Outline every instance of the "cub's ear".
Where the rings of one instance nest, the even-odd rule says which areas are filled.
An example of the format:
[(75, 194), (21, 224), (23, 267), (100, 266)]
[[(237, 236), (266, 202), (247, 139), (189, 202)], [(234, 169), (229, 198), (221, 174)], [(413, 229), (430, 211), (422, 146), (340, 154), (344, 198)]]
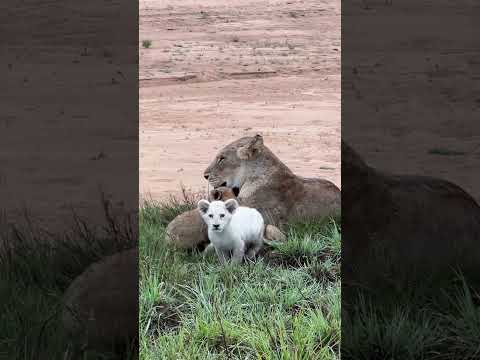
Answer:
[(199, 201), (197, 206), (198, 210), (201, 214), (205, 214), (208, 210), (210, 205), (210, 203), (206, 200), (203, 199)]
[(213, 201), (217, 201), (221, 199), (222, 194), (219, 190), (215, 189), (210, 192), (210, 196), (212, 200)]
[(230, 199), (225, 202), (225, 206), (227, 210), (230, 214), (233, 214), (239, 206), (237, 201), (234, 199)]
[(238, 148), (237, 152), (237, 156), (242, 160), (247, 160), (251, 159), (255, 157), (262, 151), (263, 147), (263, 138), (261, 135), (257, 134), (249, 141), (249, 143), (243, 146)]
[(226, 201), (230, 199), (234, 199), (238, 196), (235, 195), (235, 191), (231, 188), (227, 187), (221, 187), (217, 189), (219, 193), (219, 197), (218, 200)]

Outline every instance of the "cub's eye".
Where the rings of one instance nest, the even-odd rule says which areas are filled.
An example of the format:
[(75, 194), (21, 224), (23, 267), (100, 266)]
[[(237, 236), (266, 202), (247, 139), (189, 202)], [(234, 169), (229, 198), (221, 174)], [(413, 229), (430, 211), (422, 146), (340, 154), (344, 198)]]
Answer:
[(224, 156), (220, 156), (217, 161), (218, 165), (219, 164), (225, 160), (225, 157)]
[(209, 217), (212, 218), (213, 218), (213, 214), (209, 214)]
[(220, 218), (224, 218), (225, 216), (225, 214), (220, 214)]

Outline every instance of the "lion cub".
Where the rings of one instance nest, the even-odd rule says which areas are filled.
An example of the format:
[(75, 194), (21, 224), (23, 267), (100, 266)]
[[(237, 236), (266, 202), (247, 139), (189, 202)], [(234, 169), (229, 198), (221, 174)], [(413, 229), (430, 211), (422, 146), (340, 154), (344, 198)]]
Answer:
[(256, 209), (240, 206), (235, 199), (230, 199), (225, 202), (221, 201), (214, 201), (210, 203), (206, 200), (200, 200), (198, 203), (198, 209), (208, 228), (208, 236), (211, 243), (205, 248), (205, 253), (209, 252), (214, 248), (221, 263), (225, 263), (229, 258), (234, 263), (241, 263), (245, 255), (249, 259), (254, 258), (263, 245), (263, 237), (265, 226), (263, 217)]

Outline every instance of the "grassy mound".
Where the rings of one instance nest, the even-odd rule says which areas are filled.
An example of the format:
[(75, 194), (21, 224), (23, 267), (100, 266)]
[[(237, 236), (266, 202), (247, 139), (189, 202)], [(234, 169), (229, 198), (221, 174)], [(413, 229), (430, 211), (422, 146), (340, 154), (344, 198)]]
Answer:
[(338, 225), (333, 221), (292, 224), (285, 229), (289, 240), (285, 243), (277, 243), (259, 260), (239, 265), (220, 265), (214, 255), (204, 260), (199, 253), (179, 252), (166, 245), (164, 239), (165, 225), (179, 213), (193, 207), (193, 203), (186, 204), (172, 201), (167, 204), (146, 203), (140, 212), (140, 359), (340, 359), (340, 264), (341, 238)]

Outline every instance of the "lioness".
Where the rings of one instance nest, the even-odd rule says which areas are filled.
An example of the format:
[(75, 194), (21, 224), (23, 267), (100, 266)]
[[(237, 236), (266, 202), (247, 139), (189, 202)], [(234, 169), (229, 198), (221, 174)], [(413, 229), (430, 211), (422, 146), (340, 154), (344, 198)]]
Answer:
[(225, 186), (239, 190), (238, 200), (243, 205), (257, 209), (264, 216), (266, 223), (275, 224), (282, 224), (297, 218), (320, 218), (340, 214), (341, 198), (340, 189), (331, 182), (320, 178), (303, 178), (296, 175), (265, 146), (261, 135), (256, 135), (252, 137), (244, 137), (224, 147), (204, 172), (204, 176), (214, 188)]
[[(273, 224), (280, 225), (299, 218), (322, 218), (328, 216), (335, 216), (340, 213), (341, 199), (340, 188), (325, 179), (315, 178), (308, 179), (297, 176), (270, 151), (263, 143), (262, 135), (257, 135), (253, 137), (244, 137), (224, 147), (217, 155), (214, 160), (203, 174), (215, 190), (225, 186), (238, 193), (238, 200), (241, 205), (257, 209), (262, 215), (267, 225), (265, 238), (269, 240), (283, 240), (284, 236)], [(166, 238), (180, 248), (191, 248), (203, 243), (208, 243), (207, 229), (197, 212), (186, 212), (174, 219), (167, 227)]]
[(376, 274), (385, 274), (387, 270), (396, 272), (395, 276), (389, 273), (392, 282), (398, 277), (403, 279), (406, 271), (419, 278), (451, 272), (457, 265), (464, 271), (473, 270), (478, 273), (478, 263), (480, 259), (480, 206), (468, 193), (453, 183), (433, 177), (390, 174), (371, 167), (346, 143), (342, 141), (342, 159), (343, 197), (345, 208), (342, 214), (343, 241), (342, 258), (342, 279), (344, 283), (361, 281), (374, 283)]

